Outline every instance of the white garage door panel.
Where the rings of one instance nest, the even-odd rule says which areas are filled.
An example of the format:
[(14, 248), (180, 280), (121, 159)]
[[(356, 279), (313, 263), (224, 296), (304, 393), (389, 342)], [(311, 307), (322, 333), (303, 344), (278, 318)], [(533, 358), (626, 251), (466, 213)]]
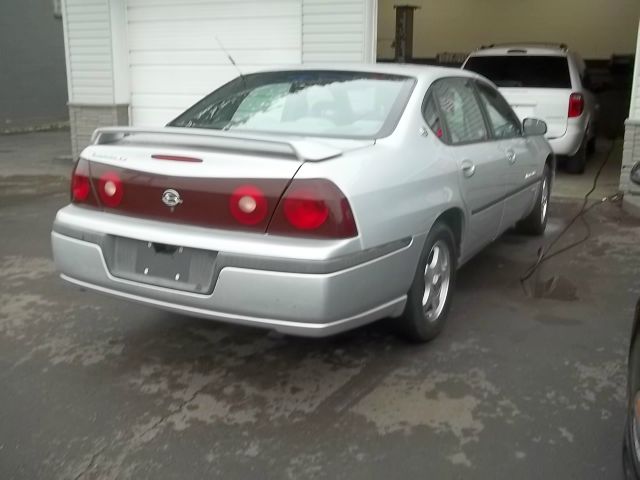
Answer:
[(236, 21), (216, 21), (200, 22), (196, 21), (189, 25), (178, 24), (174, 25), (142, 24), (137, 24), (129, 32), (129, 43), (131, 51), (177, 50), (210, 48), (219, 49), (218, 38), (227, 50), (248, 49), (266, 50), (276, 48), (299, 48), (301, 25), (293, 25), (290, 20), (279, 19), (270, 21), (270, 27), (261, 21), (245, 21), (244, 26), (252, 35), (247, 35), (244, 29), (239, 29)]
[[(200, 66), (223, 65), (229, 64), (229, 60), (224, 52), (217, 50), (208, 50), (186, 51), (131, 52), (129, 58), (131, 66)], [(286, 50), (280, 49), (267, 53), (253, 50), (229, 51), (236, 63), (243, 65), (266, 65), (296, 63), (300, 55), (299, 50), (295, 49)]]
[(322, 15), (326, 14), (329, 7), (331, 12), (341, 17), (346, 14), (351, 14), (355, 13), (361, 15), (364, 10), (364, 3), (362, 2), (351, 3), (347, 2), (342, 3), (332, 3), (324, 1), (317, 3), (307, 1), (305, 4), (304, 11), (306, 15), (313, 15), (317, 14)]
[[(232, 66), (174, 67), (169, 66), (165, 67), (144, 67), (132, 68), (132, 94), (150, 94), (203, 95), (238, 76), (237, 72)], [(251, 71), (250, 67), (242, 66), (243, 70)]]
[(185, 108), (176, 109), (154, 108), (140, 108), (136, 109), (136, 126), (164, 126), (179, 115), (190, 105), (186, 105)]
[[(167, 6), (155, 6), (150, 12), (148, 7), (129, 7), (128, 12), (128, 18), (129, 22), (178, 21), (190, 21), (194, 19), (209, 19), (266, 18), (290, 16), (298, 18), (300, 8), (298, 1), (271, 1), (233, 2), (228, 1), (224, 3), (212, 3), (193, 6), (176, 4)], [(193, 14), (197, 9), (197, 15)]]
[(150, 94), (133, 94), (131, 101), (139, 108), (145, 108), (152, 109), (162, 105), (167, 109), (183, 109), (185, 105), (192, 105), (198, 101), (203, 97), (200, 95), (182, 95)]
[(133, 125), (163, 125), (205, 95), (239, 75), (217, 43), (216, 36), (245, 74), (268, 66), (300, 63), (302, 54), (302, 24), (300, 0), (263, 0), (241, 1), (219, 0), (189, 0), (188, 4), (169, 0), (128, 0), (127, 7), (129, 58), (131, 81), (131, 112)]
[(325, 48), (325, 51), (321, 53), (305, 53), (305, 61), (308, 63), (362, 63), (362, 54), (359, 50), (357, 53), (346, 53), (337, 51), (335, 52), (328, 52)]
[(369, 10), (374, 6), (370, 0), (303, 0), (303, 63), (330, 62), (362, 62), (370, 59), (368, 41), (365, 32), (367, 28), (372, 28), (369, 24)]
[[(231, 3), (244, 9), (244, 5), (256, 3), (261, 0), (128, 0), (126, 5), (130, 8), (141, 7), (148, 7), (151, 3), (156, 8), (164, 6), (174, 6), (178, 5), (182, 7), (188, 7), (218, 5), (222, 7)], [(299, 4), (299, 0), (277, 0), (281, 2), (290, 2)], [(263, 0), (266, 1), (275, 1), (273, 0)], [(318, 0), (322, 2), (326, 0)]]
[(313, 33), (307, 32), (305, 35), (305, 40), (308, 45), (312, 45), (325, 42), (328, 43), (335, 43), (343, 45), (349, 45), (356, 49), (358, 44), (362, 39), (362, 32), (354, 32), (350, 30), (346, 33), (337, 32), (327, 33)]

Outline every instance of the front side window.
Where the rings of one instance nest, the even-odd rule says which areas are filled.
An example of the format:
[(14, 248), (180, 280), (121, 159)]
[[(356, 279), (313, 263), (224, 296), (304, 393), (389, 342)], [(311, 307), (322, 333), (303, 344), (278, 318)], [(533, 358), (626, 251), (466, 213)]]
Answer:
[(363, 72), (323, 71), (298, 71), (272, 72), (252, 74), (238, 78), (210, 94), (170, 123), (168, 126), (251, 131), (311, 136), (354, 138), (377, 138), (388, 135), (393, 131), (402, 114), (416, 80), (405, 76)]
[(438, 80), (433, 86), (433, 92), (443, 116), (451, 145), (479, 142), (486, 140), (488, 135), (482, 112), (475, 95), (472, 80), (460, 78)]
[(521, 135), (521, 125), (519, 120), (511, 108), (501, 95), (493, 88), (481, 82), (477, 83), (481, 101), (488, 115), (494, 138), (503, 139), (513, 138)]

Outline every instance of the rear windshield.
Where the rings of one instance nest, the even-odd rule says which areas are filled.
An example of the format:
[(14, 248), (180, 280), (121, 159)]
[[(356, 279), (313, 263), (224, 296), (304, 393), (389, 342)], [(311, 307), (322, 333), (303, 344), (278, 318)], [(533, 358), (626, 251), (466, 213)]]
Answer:
[(389, 135), (396, 126), (413, 88), (415, 80), (409, 77), (373, 73), (330, 71), (290, 71), (252, 74), (237, 78), (209, 95), (171, 122), (169, 126), (280, 133), (299, 135), (353, 138), (376, 138)]
[(567, 58), (560, 56), (507, 55), (509, 56), (477, 56), (469, 58), (464, 68), (482, 75), (494, 82), (499, 87), (557, 88), (571, 88), (571, 82)]

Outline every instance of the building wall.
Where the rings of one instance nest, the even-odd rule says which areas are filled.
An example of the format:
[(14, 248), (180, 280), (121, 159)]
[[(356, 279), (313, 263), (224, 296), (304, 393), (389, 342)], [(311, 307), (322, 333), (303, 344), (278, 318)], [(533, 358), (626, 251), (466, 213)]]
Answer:
[(54, 17), (53, 0), (0, 0), (0, 93), (0, 131), (4, 130), (66, 120), (68, 116), (66, 105), (67, 93), (62, 19)]
[(110, 12), (108, 0), (65, 0), (65, 38), (69, 49), (67, 60), (69, 95), (69, 104), (109, 104), (114, 103), (114, 85), (112, 76), (113, 62)]
[[(620, 189), (624, 194), (624, 198), (623, 205), (630, 211), (635, 214), (640, 215), (640, 186), (633, 184), (630, 180), (630, 173), (633, 166), (640, 161), (640, 65), (636, 62), (634, 73), (634, 77), (629, 114), (629, 118), (625, 125), (625, 130), (622, 167), (620, 182)], [(640, 23), (637, 28), (638, 34), (638, 38), (636, 48), (636, 59), (640, 59)]]
[(353, 62), (371, 62), (375, 60), (375, 52), (374, 45), (376, 18), (376, 1), (364, 0), (302, 0), (302, 63)]
[(71, 127), (71, 147), (74, 158), (89, 144), (94, 131), (97, 127), (104, 126), (129, 125), (129, 105), (101, 105), (79, 104), (69, 104), (69, 119)]
[(566, 43), (585, 58), (593, 59), (608, 58), (613, 54), (628, 54), (634, 51), (640, 7), (639, 0), (413, 0), (409, 1), (391, 0), (378, 0), (379, 13), (377, 50), (379, 58), (392, 58), (394, 53), (391, 46), (395, 29), (395, 4), (421, 6), (415, 13), (414, 30), (414, 58), (434, 57), (441, 52), (469, 52), (484, 44), (515, 41), (552, 41)]

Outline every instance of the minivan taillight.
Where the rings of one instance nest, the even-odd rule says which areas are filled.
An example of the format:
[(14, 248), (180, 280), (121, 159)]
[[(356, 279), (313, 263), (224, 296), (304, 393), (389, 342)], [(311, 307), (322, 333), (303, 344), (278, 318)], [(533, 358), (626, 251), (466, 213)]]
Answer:
[(71, 179), (71, 201), (74, 203), (81, 203), (96, 206), (97, 202), (92, 189), (89, 161), (83, 159), (79, 159), (74, 168)]
[(584, 106), (585, 104), (583, 95), (579, 93), (572, 93), (569, 100), (568, 117), (571, 118), (575, 118), (581, 116), (584, 111)]
[(288, 187), (279, 203), (268, 228), (268, 234), (317, 238), (349, 238), (357, 236), (357, 226), (348, 200), (336, 185), (326, 179), (294, 179)]

